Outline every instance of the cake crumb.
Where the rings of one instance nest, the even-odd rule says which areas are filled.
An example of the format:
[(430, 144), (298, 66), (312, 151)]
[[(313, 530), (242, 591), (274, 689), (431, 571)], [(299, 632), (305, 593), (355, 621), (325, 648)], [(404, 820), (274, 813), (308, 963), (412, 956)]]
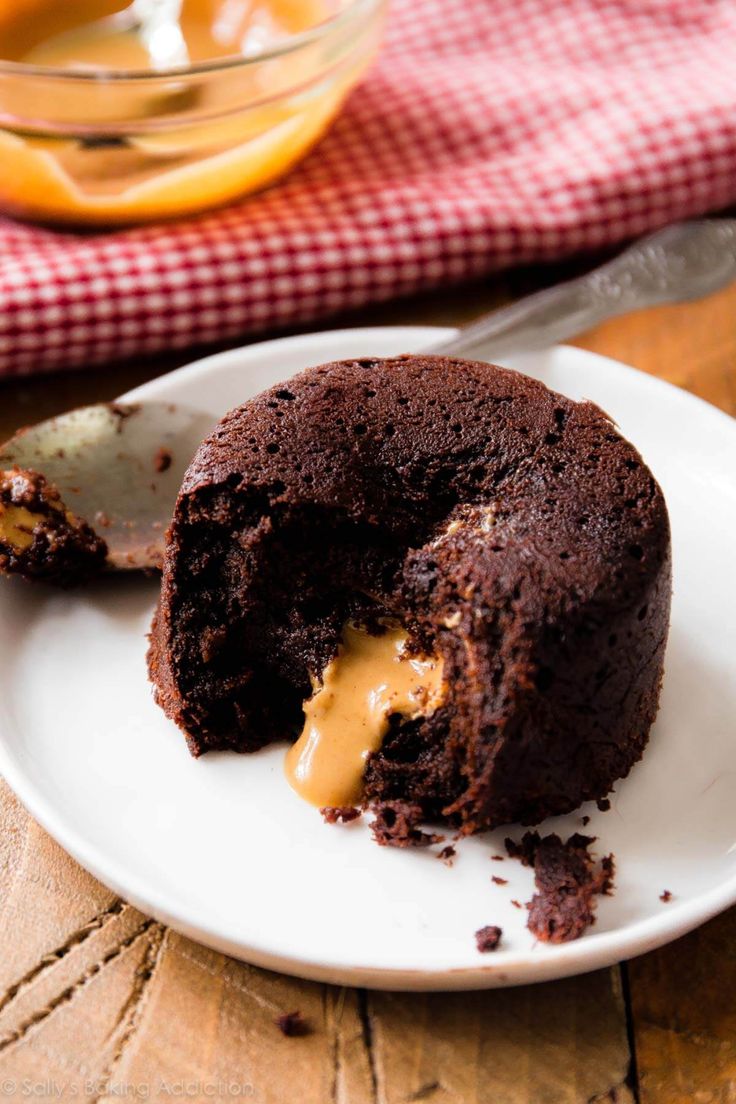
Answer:
[(516, 899), (511, 899), (511, 904), (518, 909), (522, 909), (523, 905)]
[(496, 854), (490, 855), (491, 861), (502, 862), (504, 861), (504, 856)]
[(526, 832), (519, 843), (508, 837), (504, 841), (508, 856), (513, 859), (518, 859), (524, 866), (533, 867), (537, 846), (540, 841), (539, 833), (533, 832)]
[(591, 819), (589, 815), (585, 815), (581, 817), (581, 823), (583, 827), (587, 826), (589, 824), (590, 820)]
[(487, 925), (475, 932), (476, 945), (479, 952), (484, 953), (495, 951), (499, 945), (502, 935), (502, 929), (494, 925)]
[(613, 854), (608, 854), (601, 859), (600, 864), (600, 887), (598, 890), (599, 895), (611, 896), (614, 889), (615, 864)]
[(527, 906), (530, 911), (526, 926), (542, 942), (561, 943), (579, 938), (589, 926), (595, 922), (595, 895), (612, 893), (615, 868), (613, 855), (605, 856), (597, 865), (588, 850), (596, 838), (574, 833), (565, 843), (555, 833), (541, 838), (537, 832), (527, 832), (519, 843), (509, 839), (506, 844), (509, 855), (519, 859), (524, 865), (533, 867), (537, 892)]
[(278, 1016), (274, 1022), (285, 1037), (297, 1037), (306, 1035), (310, 1033), (309, 1026), (299, 1010), (295, 1010)]
[(599, 811), (604, 812), (609, 811), (611, 807), (611, 801), (607, 798), (599, 798), (596, 802), (597, 807)]
[(451, 845), (447, 845), (438, 852), (437, 857), (451, 867), (457, 854), (455, 847)]
[(113, 401), (105, 404), (112, 415), (118, 419), (116, 427), (116, 433), (121, 435), (123, 424), (125, 420), (138, 412), (141, 408), (141, 403), (129, 404), (125, 404)]
[(346, 806), (330, 807), (328, 806), (320, 808), (320, 812), (324, 820), (327, 824), (348, 823), (354, 821), (362, 816), (362, 810), (353, 806)]
[(164, 447), (160, 447), (156, 452), (154, 456), (154, 470), (158, 473), (162, 473), (168, 470), (172, 463), (172, 455), (170, 451)]
[(371, 808), (375, 815), (371, 828), (375, 840), (380, 846), (409, 847), (426, 847), (443, 840), (444, 836), (423, 831), (417, 827), (424, 815), (420, 804), (395, 800), (376, 803)]
[(504, 878), (493, 875), (495, 876), (490, 877), (492, 882), (497, 885), (508, 885), (508, 880)]
[(668, 890), (666, 889), (660, 894), (659, 899), (664, 903), (669, 903), (673, 898), (673, 894)]

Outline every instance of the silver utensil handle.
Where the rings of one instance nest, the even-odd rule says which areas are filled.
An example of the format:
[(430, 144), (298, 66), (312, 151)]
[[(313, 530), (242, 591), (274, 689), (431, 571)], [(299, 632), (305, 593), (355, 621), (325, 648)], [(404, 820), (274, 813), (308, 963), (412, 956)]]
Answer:
[(703, 219), (674, 224), (639, 240), (613, 259), (582, 276), (536, 293), (484, 316), (462, 329), (456, 337), (432, 347), (431, 353), (454, 354), (466, 353), (481, 346), (495, 356), (544, 348), (584, 331), (607, 319), (641, 308), (703, 297), (736, 280), (736, 219)]

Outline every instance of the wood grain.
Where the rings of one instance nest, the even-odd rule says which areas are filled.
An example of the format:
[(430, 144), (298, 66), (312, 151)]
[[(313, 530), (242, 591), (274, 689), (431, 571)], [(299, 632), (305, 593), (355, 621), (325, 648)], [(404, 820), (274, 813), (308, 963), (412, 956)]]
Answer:
[(628, 964), (639, 1069), (640, 1104), (726, 1104), (736, 1100), (736, 910), (731, 910), (683, 939)]
[(686, 389), (732, 414), (736, 414), (736, 289), (732, 286), (704, 300), (644, 311), (606, 323), (572, 343), (614, 357)]
[[(541, 986), (473, 994), (366, 993), (291, 979), (247, 966), (195, 944), (127, 906), (78, 867), (26, 814), (5, 785), (0, 788), (0, 1096), (40, 1100), (239, 1099), (279, 1104), (589, 1104), (606, 1101), (672, 1104), (736, 1101), (736, 911), (724, 915), (687, 938), (624, 967)], [(699, 303), (648, 311), (606, 324), (577, 341), (579, 345), (623, 359), (736, 412), (736, 287)], [(76, 404), (104, 400), (175, 365), (159, 361), (113, 368), (106, 375), (77, 373), (53, 379), (18, 381), (0, 386), (0, 439), (24, 424)], [(509, 296), (509, 282), (496, 281), (377, 309), (335, 323), (460, 322)], [(298, 1008), (311, 1030), (303, 1038), (285, 1038), (274, 1025), (275, 1017)]]

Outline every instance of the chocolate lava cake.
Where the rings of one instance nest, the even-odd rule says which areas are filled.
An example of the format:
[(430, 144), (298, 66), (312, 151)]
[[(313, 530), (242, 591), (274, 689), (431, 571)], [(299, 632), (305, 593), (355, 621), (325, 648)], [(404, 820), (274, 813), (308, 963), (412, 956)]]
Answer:
[(445, 819), (467, 833), (513, 821), (532, 823), (605, 795), (641, 756), (657, 712), (670, 606), (670, 547), (667, 511), (660, 489), (638, 453), (597, 406), (569, 400), (522, 374), (485, 364), (429, 355), (336, 362), (308, 370), (229, 413), (201, 447), (186, 474), (168, 536), (160, 604), (153, 625), (148, 663), (158, 702), (183, 731), (195, 756), (214, 748), (249, 752), (275, 740), (298, 737), (304, 721), (303, 704), (337, 651), (346, 622), (379, 625), (384, 617), (403, 625), (416, 648), (442, 657), (446, 698), (429, 716), (393, 720), (380, 748), (367, 759), (363, 782), (363, 803), (403, 801), (419, 804), (428, 819)]

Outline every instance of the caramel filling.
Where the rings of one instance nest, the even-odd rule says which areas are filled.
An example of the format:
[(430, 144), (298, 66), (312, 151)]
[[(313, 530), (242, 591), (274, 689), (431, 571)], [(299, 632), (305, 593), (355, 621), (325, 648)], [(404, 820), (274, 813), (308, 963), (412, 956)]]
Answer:
[(287, 753), (285, 767), (288, 782), (301, 797), (317, 806), (341, 806), (358, 803), (361, 798), (363, 776), (368, 755), (378, 750), (388, 729), (390, 716), (395, 713), (411, 719), (433, 713), (443, 700), (442, 660), (435, 656), (416, 656), (406, 652), (407, 635), (402, 629), (390, 628), (381, 636), (370, 635), (367, 631), (348, 625), (337, 655), (325, 669), (321, 683), (304, 706), (305, 722), (301, 736)]
[(24, 551), (32, 545), (34, 540), (33, 530), (36, 525), (44, 520), (42, 516), (33, 513), (24, 507), (9, 504), (7, 505), (0, 503), (0, 542), (4, 542), (18, 551)]
[[(24, 506), (0, 501), (0, 545), (8, 546), (18, 553), (27, 550), (34, 542), (35, 537), (34, 532), (37, 526), (59, 526), (65, 520), (70, 527), (75, 528), (79, 526), (79, 521), (72, 512), (67, 509), (54, 488), (45, 483), (41, 496), (44, 510), (33, 511)], [(34, 473), (15, 469), (11, 471), (0, 471), (0, 481), (17, 479), (30, 484), (38, 477)]]

